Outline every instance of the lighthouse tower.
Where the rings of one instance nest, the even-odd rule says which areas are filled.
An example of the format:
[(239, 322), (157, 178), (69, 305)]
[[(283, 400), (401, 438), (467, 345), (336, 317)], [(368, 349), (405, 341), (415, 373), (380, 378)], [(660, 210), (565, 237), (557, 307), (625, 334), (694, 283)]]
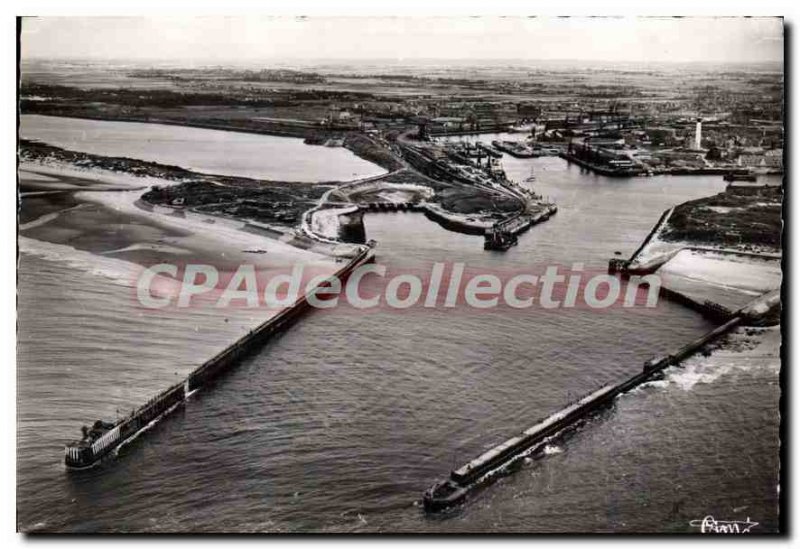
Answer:
[(698, 118), (696, 123), (695, 142), (695, 150), (701, 150), (702, 128), (702, 119)]

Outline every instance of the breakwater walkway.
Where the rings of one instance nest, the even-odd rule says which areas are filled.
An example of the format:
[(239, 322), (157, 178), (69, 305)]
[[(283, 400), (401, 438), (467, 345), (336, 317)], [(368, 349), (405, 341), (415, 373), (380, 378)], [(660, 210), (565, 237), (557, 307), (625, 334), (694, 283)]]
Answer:
[[(125, 443), (184, 403), (189, 395), (207, 386), (220, 376), (235, 366), (246, 356), (265, 345), (272, 337), (288, 328), (312, 307), (307, 299), (310, 293), (298, 298), (293, 304), (261, 324), (192, 371), (183, 381), (171, 386), (152, 398), (128, 416), (113, 423), (98, 420), (89, 428), (84, 428), (82, 440), (68, 444), (65, 448), (65, 464), (71, 469), (83, 469), (92, 467)], [(374, 254), (371, 244), (354, 247), (355, 252), (346, 264), (328, 278), (338, 278), (343, 283), (356, 268), (373, 260)]]
[(774, 308), (780, 306), (780, 291), (773, 291), (760, 296), (733, 314), (721, 325), (664, 357), (645, 362), (640, 372), (616, 384), (606, 385), (539, 422), (517, 435), (490, 449), (461, 467), (453, 470), (447, 479), (432, 486), (423, 494), (423, 506), (426, 512), (438, 512), (464, 503), (471, 494), (509, 472), (528, 456), (542, 450), (545, 445), (569, 429), (574, 428), (584, 419), (599, 410), (612, 405), (616, 397), (631, 390), (652, 378), (667, 368), (678, 364), (739, 326), (757, 322)]
[[(715, 254), (721, 257), (737, 258), (742, 259), (781, 260), (781, 254), (748, 251), (728, 248), (697, 245), (685, 242), (670, 243), (662, 241), (658, 242), (660, 236), (670, 219), (675, 209), (674, 207), (665, 210), (642, 243), (629, 259), (613, 258), (608, 261), (608, 272), (612, 274), (620, 274), (624, 279), (633, 275), (648, 275), (660, 272), (659, 270), (682, 252), (697, 252), (701, 254)], [(725, 320), (733, 314), (733, 309), (707, 299), (698, 299), (697, 296), (691, 297), (661, 284), (658, 293), (663, 297), (688, 307), (713, 320)], [(647, 249), (652, 242), (657, 249)]]

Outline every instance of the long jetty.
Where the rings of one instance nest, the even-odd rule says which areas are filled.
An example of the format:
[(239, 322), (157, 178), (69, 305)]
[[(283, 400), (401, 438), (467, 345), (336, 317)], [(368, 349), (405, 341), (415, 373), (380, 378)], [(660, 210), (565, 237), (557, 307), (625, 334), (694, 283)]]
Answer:
[(533, 226), (548, 219), (557, 212), (557, 207), (553, 204), (546, 204), (542, 211), (535, 213), (519, 213), (504, 220), (496, 223), (485, 231), (484, 236), (484, 249), (491, 250), (505, 251), (511, 246), (517, 244), (517, 237), (528, 230)]
[(603, 166), (599, 164), (587, 161), (576, 156), (566, 151), (562, 151), (558, 155), (564, 159), (579, 166), (596, 173), (607, 177), (624, 178), (637, 176), (645, 172), (640, 168), (618, 168)]
[(666, 368), (676, 365), (746, 321), (755, 320), (767, 314), (769, 310), (780, 305), (780, 294), (776, 291), (764, 294), (728, 317), (723, 324), (680, 348), (673, 353), (659, 359), (653, 359), (644, 363), (642, 371), (615, 385), (606, 385), (567, 407), (544, 419), (528, 429), (480, 455), (463, 466), (452, 471), (447, 479), (435, 484), (424, 493), (423, 506), (426, 512), (438, 512), (464, 503), (470, 494), (494, 481), (499, 476), (508, 471), (526, 457), (540, 450), (550, 441), (600, 409), (610, 406), (616, 396), (627, 392), (647, 381)]
[[(722, 249), (703, 246), (677, 246), (652, 257), (643, 262), (638, 258), (652, 240), (658, 236), (670, 219), (676, 208), (672, 207), (664, 211), (645, 239), (629, 259), (617, 258), (610, 259), (608, 263), (608, 272), (612, 274), (619, 274), (624, 278), (634, 275), (643, 275), (655, 273), (660, 268), (682, 251), (708, 252), (726, 255), (732, 255), (765, 259), (780, 259), (781, 255), (771, 254), (763, 254), (731, 249)], [(717, 321), (724, 321), (733, 315), (734, 311), (722, 305), (707, 299), (702, 301), (695, 299), (662, 285), (659, 289), (659, 295), (692, 309), (710, 319)]]
[[(241, 359), (259, 349), (274, 336), (288, 328), (312, 307), (307, 300), (310, 293), (298, 298), (293, 304), (255, 328), (194, 370), (181, 382), (171, 386), (154, 397), (126, 417), (113, 423), (97, 420), (91, 428), (85, 428), (82, 439), (65, 446), (65, 464), (72, 469), (86, 469), (94, 466), (128, 440), (132, 439), (145, 429), (170, 413), (183, 403), (190, 394), (207, 386), (224, 373), (239, 363)], [(356, 268), (374, 259), (373, 245), (362, 245), (351, 259), (328, 279), (339, 278), (343, 283)]]

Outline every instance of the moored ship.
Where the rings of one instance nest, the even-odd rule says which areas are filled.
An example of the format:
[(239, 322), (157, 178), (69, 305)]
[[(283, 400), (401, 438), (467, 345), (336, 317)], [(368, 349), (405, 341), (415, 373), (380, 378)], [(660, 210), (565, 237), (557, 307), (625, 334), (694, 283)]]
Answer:
[(538, 155), (532, 150), (532, 149), (523, 143), (514, 141), (500, 141), (496, 140), (491, 142), (494, 148), (518, 158), (532, 158)]
[(494, 158), (502, 158), (502, 152), (491, 146), (487, 144), (478, 142), (476, 145), (486, 153), (490, 156)]

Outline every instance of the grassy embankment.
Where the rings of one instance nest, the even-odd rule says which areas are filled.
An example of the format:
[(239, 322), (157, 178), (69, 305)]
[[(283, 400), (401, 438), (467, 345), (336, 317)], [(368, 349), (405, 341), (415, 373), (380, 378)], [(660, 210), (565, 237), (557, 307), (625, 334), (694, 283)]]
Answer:
[(38, 162), (58, 162), (89, 169), (98, 169), (181, 182), (172, 186), (154, 187), (142, 196), (145, 200), (154, 204), (171, 205), (179, 204), (209, 213), (222, 214), (240, 218), (247, 218), (273, 224), (293, 226), (298, 223), (303, 212), (312, 207), (333, 182), (324, 184), (316, 184), (297, 182), (288, 183), (227, 176), (200, 174), (183, 168), (128, 158), (108, 157), (77, 152), (39, 143), (22, 140), (20, 144), (20, 160)]
[(662, 240), (673, 241), (686, 241), (709, 245), (731, 247), (743, 249), (780, 249), (782, 228), (782, 201), (783, 195), (781, 187), (767, 187), (753, 194), (737, 194), (725, 192), (713, 196), (687, 202), (676, 207), (661, 235)]

